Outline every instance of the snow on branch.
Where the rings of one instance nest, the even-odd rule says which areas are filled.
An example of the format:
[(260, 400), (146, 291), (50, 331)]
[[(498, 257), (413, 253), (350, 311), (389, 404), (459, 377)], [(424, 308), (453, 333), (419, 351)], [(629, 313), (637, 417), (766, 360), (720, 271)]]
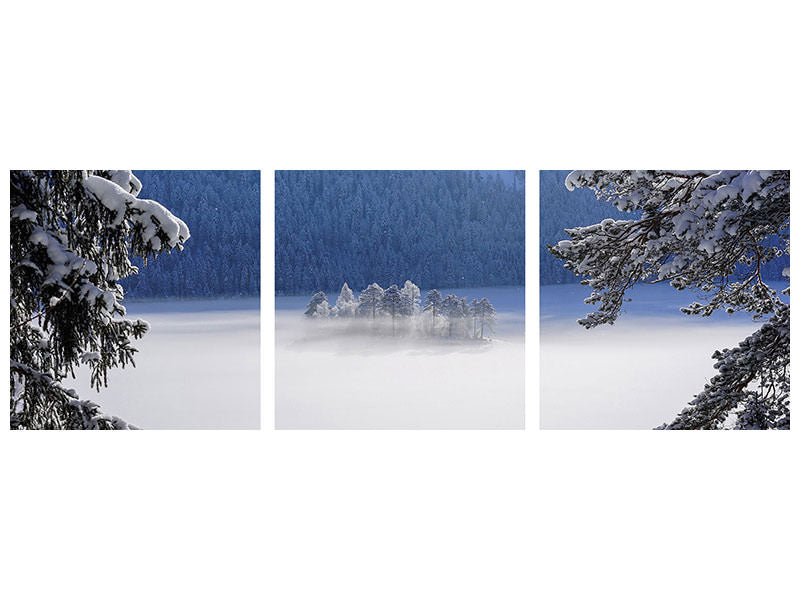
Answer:
[(584, 279), (580, 282), (594, 290), (585, 302), (599, 307), (579, 322), (587, 328), (616, 321), (627, 289), (638, 282), (668, 281), (675, 289), (694, 288), (708, 295), (707, 302), (694, 304), (686, 309), (686, 313), (709, 315), (719, 308), (750, 311), (757, 315), (771, 314), (782, 302), (761, 276), (761, 266), (788, 252), (789, 196), (789, 173), (785, 171), (573, 171), (566, 179), (567, 188), (588, 187), (594, 190), (599, 200), (610, 202), (621, 211), (638, 211), (639, 217), (622, 220), (607, 219), (598, 224), (565, 230), (570, 237), (549, 248), (550, 252), (563, 261), (565, 267)]
[[(139, 199), (134, 194), (122, 188), (116, 181), (129, 181), (127, 177), (121, 179), (120, 174), (130, 172), (114, 171), (112, 177), (117, 177), (115, 181), (89, 174), (84, 181), (84, 186), (104, 206), (110, 211), (113, 216), (110, 226), (119, 227), (127, 216), (134, 229), (134, 233), (140, 237), (139, 243), (148, 246), (156, 252), (162, 248), (162, 243), (171, 248), (179, 246), (190, 237), (189, 229), (183, 221), (176, 217), (160, 204), (151, 200)], [(138, 185), (125, 183), (138, 194), (142, 185), (134, 178)]]
[(143, 336), (150, 326), (144, 321), (125, 318), (124, 291), (118, 280), (139, 272), (131, 262), (132, 255), (146, 259), (176, 247), (180, 249), (190, 235), (187, 225), (155, 201), (138, 199), (142, 184), (130, 171), (11, 171), (11, 354), (12, 379), (11, 428), (96, 428), (105, 429), (132, 428), (118, 418), (104, 416), (96, 404), (79, 400), (73, 392), (64, 388), (60, 382), (82, 364), (88, 367), (92, 386), (98, 390), (107, 384), (108, 369), (133, 365), (136, 351), (131, 342)]
[[(634, 284), (666, 282), (678, 290), (692, 288), (703, 298), (681, 309), (686, 314), (708, 316), (720, 308), (729, 313), (741, 310), (751, 313), (755, 320), (771, 315), (768, 323), (733, 349), (714, 352), (718, 374), (675, 420), (661, 428), (789, 428), (789, 307), (779, 295), (789, 293), (788, 285), (779, 293), (761, 274), (765, 265), (789, 252), (790, 172), (765, 170), (733, 171), (573, 171), (565, 179), (567, 189), (592, 188), (598, 198), (633, 216), (625, 220), (606, 219), (597, 224), (565, 230), (569, 238), (547, 248), (592, 290), (585, 302), (597, 308), (577, 322), (588, 328), (617, 321), (626, 293)], [(782, 274), (788, 279), (788, 268)]]
[(713, 366), (719, 372), (677, 417), (672, 423), (662, 425), (659, 429), (723, 429), (731, 414), (735, 415), (735, 428), (740, 429), (789, 429), (790, 422), (789, 407), (789, 306), (784, 305), (757, 331), (744, 340), (735, 348), (715, 352), (711, 357), (718, 361)]

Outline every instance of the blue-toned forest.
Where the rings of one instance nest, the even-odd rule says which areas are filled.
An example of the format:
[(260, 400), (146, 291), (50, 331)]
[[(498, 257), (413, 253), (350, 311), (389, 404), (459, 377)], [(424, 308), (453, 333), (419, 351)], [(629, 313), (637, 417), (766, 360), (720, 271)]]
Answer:
[(141, 197), (158, 201), (188, 225), (191, 235), (183, 251), (160, 256), (143, 267), (139, 260), (140, 273), (122, 281), (128, 297), (135, 298), (161, 298), (258, 296), (260, 288), (260, 171), (151, 171), (135, 170), (135, 174), (142, 182)]
[(374, 281), (382, 285), (410, 279), (424, 289), (516, 285), (524, 285), (524, 171), (277, 171), (275, 176), (276, 232), (276, 293), (281, 294), (302, 294), (338, 290), (344, 280), (354, 289), (362, 289)]

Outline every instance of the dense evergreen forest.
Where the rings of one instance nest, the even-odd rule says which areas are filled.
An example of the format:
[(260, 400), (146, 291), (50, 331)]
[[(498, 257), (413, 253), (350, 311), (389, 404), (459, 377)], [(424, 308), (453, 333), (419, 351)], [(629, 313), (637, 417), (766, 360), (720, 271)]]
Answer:
[(236, 296), (252, 296), (260, 294), (260, 171), (138, 171), (134, 174), (143, 182), (140, 197), (158, 201), (188, 225), (191, 235), (182, 252), (175, 251), (160, 256), (143, 267), (139, 260), (140, 273), (122, 281), (128, 297), (137, 298)]
[[(594, 191), (588, 188), (578, 188), (570, 192), (565, 185), (565, 179), (571, 170), (540, 170), (540, 285), (567, 283), (576, 283), (580, 280), (548, 251), (546, 247), (567, 238), (564, 229), (595, 224), (606, 218), (611, 218), (617, 220), (633, 218), (634, 214), (621, 212), (611, 205), (596, 198)], [(762, 277), (772, 281), (782, 280), (782, 270), (789, 265), (789, 256), (785, 255), (762, 266)]]
[(336, 290), (345, 280), (354, 289), (362, 289), (374, 282), (386, 285), (393, 281), (414, 280), (424, 289), (509, 285), (524, 285), (524, 172), (450, 171), (277, 171), (275, 180), (276, 228), (276, 293), (281, 294), (301, 294)]

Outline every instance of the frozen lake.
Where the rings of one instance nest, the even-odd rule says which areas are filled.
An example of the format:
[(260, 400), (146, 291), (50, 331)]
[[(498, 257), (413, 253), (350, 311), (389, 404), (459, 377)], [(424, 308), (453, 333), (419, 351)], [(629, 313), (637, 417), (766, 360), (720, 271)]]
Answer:
[(83, 398), (98, 402), (105, 413), (115, 415), (143, 429), (258, 429), (260, 425), (260, 322), (259, 299), (239, 299), (143, 302), (125, 302), (130, 317), (144, 319), (150, 323), (151, 329), (144, 337), (133, 344), (140, 351), (135, 356), (136, 368), (114, 369), (109, 372), (109, 386), (98, 393), (89, 387), (88, 371), (79, 374), (78, 379), (71, 383)]
[[(286, 429), (511, 429), (524, 427), (524, 287), (439, 290), (471, 298), (487, 297), (496, 307), (498, 326), (492, 343), (484, 344), (428, 338), (391, 337), (343, 330), (343, 325), (314, 322), (303, 316), (309, 297), (276, 296), (276, 427)], [(330, 302), (335, 303), (338, 293), (328, 294)]]
[(679, 292), (666, 285), (638, 285), (632, 293), (633, 301), (625, 304), (625, 311), (614, 326), (602, 325), (588, 331), (575, 322), (592, 309), (582, 301), (589, 293), (589, 288), (574, 284), (541, 286), (540, 297), (540, 428), (592, 429), (649, 429), (672, 420), (716, 373), (711, 355), (715, 350), (734, 346), (761, 326), (745, 313), (727, 314), (720, 310), (709, 318), (685, 315), (677, 310), (694, 300), (690, 292)]

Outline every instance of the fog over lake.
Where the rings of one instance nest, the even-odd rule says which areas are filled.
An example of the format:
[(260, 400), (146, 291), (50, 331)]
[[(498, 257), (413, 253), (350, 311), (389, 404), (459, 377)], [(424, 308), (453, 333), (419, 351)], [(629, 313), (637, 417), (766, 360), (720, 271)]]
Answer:
[(226, 300), (127, 302), (128, 317), (144, 319), (150, 323), (150, 331), (133, 345), (140, 350), (135, 356), (136, 368), (114, 369), (109, 372), (109, 386), (98, 393), (89, 386), (88, 370), (83, 369), (74, 381), (64, 383), (78, 390), (81, 398), (96, 401), (105, 413), (118, 416), (130, 423), (144, 429), (258, 429), (260, 425), (260, 403), (259, 392), (260, 370), (259, 346), (260, 342), (259, 299), (234, 299)]
[(445, 290), (441, 291), (471, 298), (487, 297), (497, 309), (497, 329), (490, 342), (391, 334), (391, 326), (378, 332), (368, 319), (319, 321), (302, 316), (308, 297), (286, 296), (276, 298), (276, 428), (304, 428), (377, 429), (384, 428), (471, 429), (524, 428), (524, 287)]

